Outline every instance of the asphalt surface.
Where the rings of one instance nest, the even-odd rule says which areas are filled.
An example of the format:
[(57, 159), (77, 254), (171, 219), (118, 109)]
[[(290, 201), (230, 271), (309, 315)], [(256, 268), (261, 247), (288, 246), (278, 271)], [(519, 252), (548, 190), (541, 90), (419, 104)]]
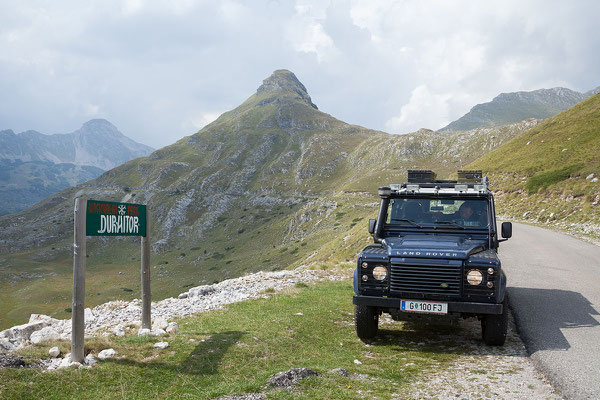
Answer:
[(500, 258), (508, 279), (509, 300), (519, 332), (534, 363), (561, 393), (566, 399), (600, 399), (600, 247), (561, 233), (522, 224), (513, 224), (513, 237), (500, 245)]

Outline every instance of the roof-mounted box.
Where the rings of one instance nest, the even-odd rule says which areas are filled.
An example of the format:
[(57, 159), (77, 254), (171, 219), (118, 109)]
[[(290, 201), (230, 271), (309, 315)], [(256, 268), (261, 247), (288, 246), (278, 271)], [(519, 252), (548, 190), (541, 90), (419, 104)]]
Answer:
[(483, 175), (481, 170), (459, 170), (458, 173), (458, 183), (481, 183)]
[(430, 170), (408, 170), (408, 183), (431, 183), (435, 182), (436, 178), (436, 173)]

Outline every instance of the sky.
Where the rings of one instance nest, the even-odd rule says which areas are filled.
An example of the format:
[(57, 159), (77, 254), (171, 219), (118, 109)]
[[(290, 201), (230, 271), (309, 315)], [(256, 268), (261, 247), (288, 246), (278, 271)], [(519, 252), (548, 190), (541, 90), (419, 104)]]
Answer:
[(468, 112), (474, 105), (492, 100), (499, 93), (561, 86), (583, 92), (600, 86), (600, 31), (597, 27), (600, 5), (596, 0), (583, 1), (535, 0), (472, 1), (368, 0), (346, 1), (223, 0), (219, 1), (189, 0), (149, 1), (144, 0), (38, 1), (0, 0), (0, 128), (20, 132), (31, 129), (48, 134), (73, 132), (89, 119), (104, 118), (116, 125), (121, 132), (139, 142), (159, 148), (195, 133), (223, 112), (242, 104), (275, 69), (287, 68), (296, 74), (320, 109), (346, 122), (401, 135), (423, 128), (438, 129)]

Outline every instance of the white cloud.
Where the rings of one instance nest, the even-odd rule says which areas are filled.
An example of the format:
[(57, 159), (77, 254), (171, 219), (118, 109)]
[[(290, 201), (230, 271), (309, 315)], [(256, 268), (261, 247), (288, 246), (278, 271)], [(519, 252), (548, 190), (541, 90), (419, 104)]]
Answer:
[(323, 3), (316, 2), (313, 4), (308, 4), (304, 2), (299, 2), (295, 7), (296, 12), (286, 29), (286, 37), (296, 51), (307, 53), (314, 53), (319, 63), (323, 61), (326, 57), (331, 57), (338, 53), (333, 40), (326, 32), (321, 22), (325, 16), (325, 8), (323, 8)]
[(449, 94), (438, 94), (432, 93), (426, 85), (420, 85), (413, 90), (409, 102), (401, 107), (399, 116), (393, 117), (386, 121), (385, 127), (391, 133), (396, 133), (403, 134), (413, 132), (421, 128), (436, 129), (446, 125), (449, 121), (449, 105), (448, 103), (452, 96)]
[(191, 117), (187, 119), (183, 122), (182, 126), (186, 131), (190, 131), (190, 133), (194, 133), (200, 130), (204, 127), (210, 123), (214, 121), (220, 116), (221, 112), (206, 112), (197, 116)]

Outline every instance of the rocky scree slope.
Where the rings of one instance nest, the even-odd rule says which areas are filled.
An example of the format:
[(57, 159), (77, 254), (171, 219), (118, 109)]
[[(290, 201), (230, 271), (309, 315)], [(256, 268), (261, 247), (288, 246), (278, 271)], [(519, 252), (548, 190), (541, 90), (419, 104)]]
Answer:
[(541, 89), (528, 92), (524, 91), (500, 94), (490, 102), (476, 105), (465, 115), (441, 129), (439, 131), (455, 131), (468, 130), (486, 126), (491, 127), (515, 123), (529, 118), (544, 119), (555, 115), (579, 103), (596, 94), (600, 91), (600, 87), (590, 91), (582, 93), (565, 88), (557, 87), (550, 89)]
[[(153, 289), (158, 297), (173, 295), (183, 287), (239, 276), (243, 273), (292, 267), (305, 263), (326, 263), (353, 259), (356, 253), (369, 239), (366, 233), (366, 220), (376, 214), (377, 204), (376, 188), (382, 184), (405, 181), (408, 168), (434, 168), (442, 176), (457, 170), (536, 124), (536, 119), (500, 128), (485, 128), (443, 135), (426, 129), (407, 135), (392, 135), (345, 123), (317, 109), (303, 85), (289, 70), (278, 70), (265, 80), (258, 90), (238, 107), (224, 114), (197, 133), (144, 157), (133, 160), (111, 170), (94, 180), (54, 195), (16, 216), (0, 218), (0, 286), (19, 288), (35, 297), (52, 285), (52, 299), (43, 298), (45, 313), (61, 315), (68, 302), (71, 257), (73, 200), (76, 196), (147, 204), (152, 215), (153, 271)], [(88, 241), (90, 302), (98, 304), (107, 298), (138, 296), (138, 285), (139, 245), (138, 240), (98, 238)], [(6, 304), (13, 304), (4, 314), (15, 320), (33, 312), (19, 306), (15, 298), (7, 295)], [(44, 276), (45, 281), (27, 279), (26, 272), (32, 276)]]
[(490, 152), (480, 159), (469, 165), (469, 168), (483, 169), (490, 178), (499, 206), (499, 211), (509, 217), (531, 222), (552, 225), (570, 232), (598, 239), (600, 230), (600, 129), (600, 95), (595, 95), (587, 100), (549, 119)]

